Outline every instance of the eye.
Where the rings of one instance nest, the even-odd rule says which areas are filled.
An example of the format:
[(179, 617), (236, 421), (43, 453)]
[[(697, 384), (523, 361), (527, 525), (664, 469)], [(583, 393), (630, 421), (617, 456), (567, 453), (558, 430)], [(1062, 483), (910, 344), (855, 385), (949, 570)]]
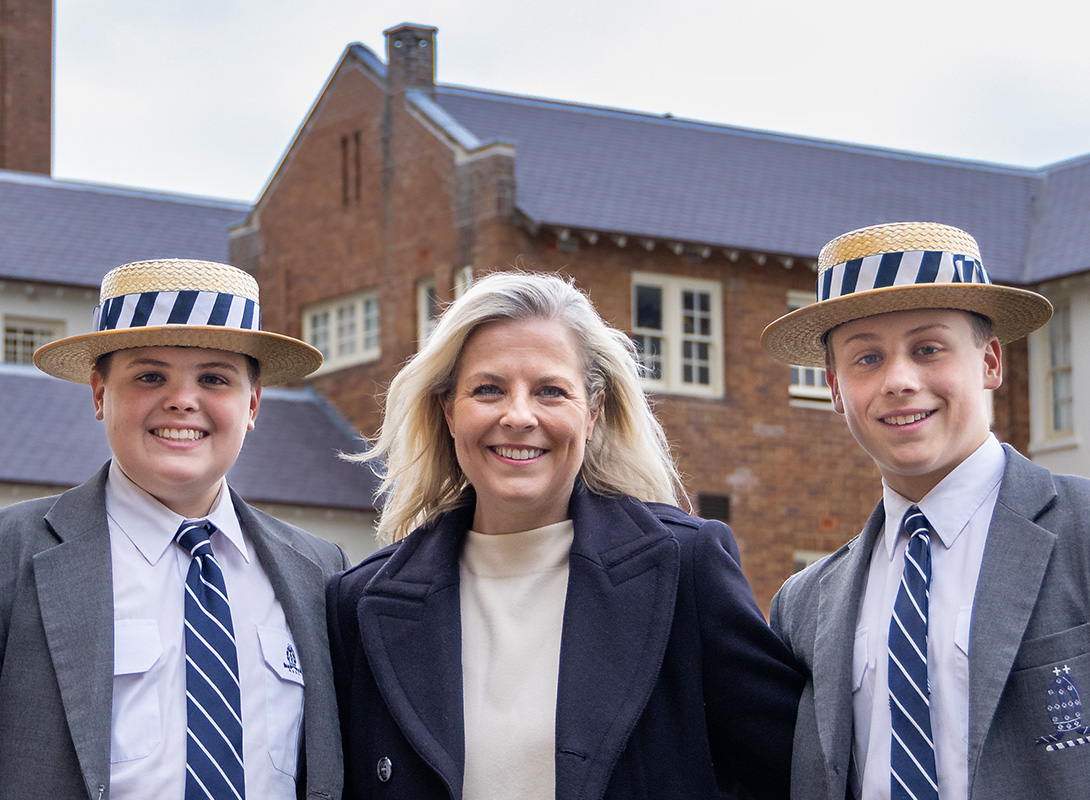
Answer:
[(136, 381), (141, 383), (150, 384), (154, 384), (162, 382), (164, 379), (162, 375), (158, 373), (152, 372), (150, 373), (143, 373), (136, 376)]
[(471, 395), (475, 397), (493, 397), (501, 395), (502, 393), (499, 387), (494, 384), (482, 384), (471, 389)]
[(217, 386), (224, 386), (229, 385), (229, 381), (223, 376), (216, 374), (207, 374), (200, 378), (201, 383)]
[(879, 357), (877, 354), (871, 353), (860, 356), (856, 361), (856, 363), (863, 366), (870, 366), (878, 363)]
[(569, 396), (569, 392), (561, 387), (553, 385), (547, 385), (542, 387), (538, 392), (547, 398), (565, 398)]
[(924, 345), (918, 348), (917, 352), (921, 355), (928, 356), (937, 354), (941, 350), (938, 346), (929, 344), (928, 345)]

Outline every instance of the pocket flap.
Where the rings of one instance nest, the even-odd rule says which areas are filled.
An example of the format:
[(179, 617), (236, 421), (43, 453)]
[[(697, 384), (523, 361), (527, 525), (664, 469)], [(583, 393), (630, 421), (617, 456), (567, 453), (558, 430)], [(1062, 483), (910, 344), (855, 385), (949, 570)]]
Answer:
[(145, 673), (156, 663), (162, 653), (162, 649), (157, 620), (151, 619), (125, 619), (114, 621), (114, 675), (121, 675)]
[(284, 680), (303, 685), (304, 681), (301, 664), (293, 640), (287, 630), (258, 626), (257, 630), (263, 658), (268, 668)]

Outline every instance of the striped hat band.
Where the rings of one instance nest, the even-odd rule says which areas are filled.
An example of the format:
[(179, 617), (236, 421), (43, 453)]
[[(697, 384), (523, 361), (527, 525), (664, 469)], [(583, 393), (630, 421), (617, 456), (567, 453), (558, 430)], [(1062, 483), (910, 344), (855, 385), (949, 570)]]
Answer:
[(971, 256), (934, 250), (930, 251), (888, 252), (853, 259), (824, 269), (818, 277), (817, 298), (819, 302), (874, 289), (898, 286), (953, 283), (991, 284), (990, 280), (982, 264)]
[(960, 310), (988, 318), (995, 336), (1003, 344), (1022, 337), (1046, 324), (1053, 310), (1047, 298), (1030, 290), (993, 284), (983, 266), (977, 241), (968, 233), (956, 227), (934, 222), (893, 222), (856, 229), (835, 238), (822, 247), (818, 257), (817, 302), (792, 311), (769, 324), (761, 336), (762, 347), (775, 358), (786, 363), (812, 367), (826, 366), (826, 334), (849, 321), (893, 312), (932, 309)]
[(260, 330), (260, 312), (258, 304), (253, 299), (222, 292), (184, 290), (180, 291), (150, 291), (118, 296), (107, 299), (93, 311), (93, 331), (118, 330), (171, 324), (221, 326), (234, 329), (254, 331)]

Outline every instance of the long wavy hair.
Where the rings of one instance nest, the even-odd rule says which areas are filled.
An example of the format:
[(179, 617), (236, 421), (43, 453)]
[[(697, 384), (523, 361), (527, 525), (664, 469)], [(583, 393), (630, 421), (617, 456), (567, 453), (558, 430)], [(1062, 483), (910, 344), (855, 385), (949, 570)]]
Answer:
[(417, 527), (454, 508), (473, 502), (468, 481), (460, 466), (439, 400), (454, 391), (459, 359), (467, 340), (479, 326), (495, 321), (537, 319), (560, 322), (573, 332), (584, 362), (585, 387), (590, 407), (599, 406), (600, 412), (579, 473), (584, 484), (595, 493), (627, 496), (679, 505), (686, 496), (666, 438), (641, 385), (639, 365), (631, 338), (603, 322), (586, 295), (569, 280), (557, 275), (521, 271), (495, 272), (476, 281), (465, 294), (446, 309), (425, 345), (400, 370), (386, 393), (382, 426), (368, 451), (348, 457), (353, 461), (368, 462), (381, 480), (377, 497), (384, 499), (377, 532), (381, 543), (396, 542)]

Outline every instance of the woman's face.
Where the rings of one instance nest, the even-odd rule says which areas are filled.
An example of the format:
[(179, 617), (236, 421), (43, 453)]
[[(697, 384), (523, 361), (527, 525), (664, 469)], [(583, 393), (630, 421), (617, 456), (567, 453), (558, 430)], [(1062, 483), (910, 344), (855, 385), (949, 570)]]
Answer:
[(453, 392), (440, 400), (455, 447), (458, 462), (478, 495), (473, 528), (482, 533), (509, 533), (538, 527), (566, 520), (570, 495), (599, 411), (600, 401), (591, 409), (585, 387), (584, 361), (572, 333), (561, 323), (549, 320), (501, 320), (480, 326), (467, 340), (458, 362)]

